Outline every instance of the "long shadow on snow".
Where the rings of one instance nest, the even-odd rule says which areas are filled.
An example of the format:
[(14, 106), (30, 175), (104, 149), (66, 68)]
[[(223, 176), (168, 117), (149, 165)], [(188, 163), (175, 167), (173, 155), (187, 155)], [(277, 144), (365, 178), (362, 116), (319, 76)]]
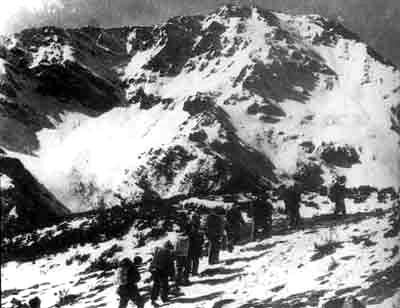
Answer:
[(285, 298), (274, 301), (270, 298), (261, 301), (253, 300), (239, 307), (240, 308), (305, 308), (310, 306), (314, 307), (318, 306), (320, 299), (326, 292), (326, 290), (320, 290), (318, 291), (310, 291), (291, 295)]
[(341, 225), (354, 224), (366, 219), (373, 217), (381, 217), (385, 215), (389, 210), (378, 209), (371, 212), (360, 212), (352, 214), (348, 214), (344, 217), (337, 217), (333, 214), (328, 214), (317, 216), (310, 218), (304, 218), (301, 226), (297, 229), (288, 229), (285, 223), (281, 223), (277, 225), (274, 225), (274, 229), (272, 233), (273, 236), (279, 235), (279, 236), (292, 234), (298, 232), (299, 230), (303, 230), (307, 233), (312, 233), (317, 231), (314, 229), (326, 227), (333, 225), (337, 226)]
[(218, 279), (216, 278), (212, 278), (199, 281), (197, 281), (193, 284), (204, 284), (211, 285), (224, 284), (229, 282), (241, 276), (243, 274), (235, 274), (230, 276)]
[(180, 303), (185, 304), (192, 303), (196, 303), (204, 301), (208, 301), (218, 297), (219, 296), (223, 294), (223, 292), (216, 292), (205, 295), (196, 297), (187, 298), (183, 297), (171, 300), (170, 303)]
[(232, 265), (233, 263), (240, 262), (249, 262), (260, 258), (268, 254), (270, 252), (268, 251), (264, 251), (264, 252), (253, 256), (247, 257), (237, 257), (225, 260), (224, 263), (224, 264), (228, 265)]
[(226, 275), (235, 274), (243, 272), (243, 269), (244, 267), (233, 269), (229, 269), (222, 266), (220, 267), (214, 268), (210, 268), (205, 270), (200, 273), (200, 277), (210, 276), (221, 275)]

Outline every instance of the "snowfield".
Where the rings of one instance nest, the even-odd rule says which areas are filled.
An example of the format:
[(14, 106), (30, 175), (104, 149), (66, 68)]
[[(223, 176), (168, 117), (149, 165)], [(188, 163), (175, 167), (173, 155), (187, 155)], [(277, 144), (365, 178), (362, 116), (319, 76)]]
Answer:
[[(336, 175), (346, 175), (348, 188), (368, 185), (379, 189), (400, 186), (399, 136), (392, 127), (399, 124), (394, 112), (399, 100), (400, 72), (375, 58), (366, 45), (350, 35), (325, 29), (326, 20), (317, 16), (295, 16), (253, 9), (249, 11), (225, 7), (199, 20), (193, 18), (193, 29), (178, 18), (150, 29), (135, 28), (126, 36), (126, 49), (130, 56), (129, 62), (113, 68), (127, 86), (125, 93), (129, 106), (115, 108), (97, 117), (66, 111), (54, 122), (55, 128), (43, 129), (36, 134), (39, 145), (33, 156), (13, 154), (21, 159), (31, 172), (73, 211), (82, 211), (104, 201), (110, 206), (119, 204), (119, 196), (134, 200), (140, 199), (146, 189), (142, 181), (151, 183), (151, 189), (164, 198), (187, 193), (195, 188), (193, 174), (205, 172), (204, 161), (209, 161), (207, 167), (211, 174), (216, 174), (215, 163), (218, 158), (226, 159), (226, 153), (215, 149), (215, 143), (228, 144), (233, 132), (240, 145), (258, 153), (273, 164), (274, 174), (281, 182), (296, 175), (303, 166), (317, 165), (321, 169), (322, 185), (329, 186)], [(34, 66), (74, 61), (73, 51), (67, 43), (60, 43), (57, 37), (46, 36), (47, 44), (32, 54)], [(157, 166), (162, 157), (153, 153), (170, 153), (174, 145), (178, 145), (189, 155), (197, 157), (189, 163), (178, 163), (171, 180), (164, 174), (149, 171), (150, 166)], [(349, 165), (343, 166), (324, 158), (327, 147), (332, 151), (345, 147), (358, 157)], [(200, 96), (210, 100), (216, 111), (205, 108), (196, 116), (184, 111), (186, 101)], [(188, 46), (184, 45), (183, 64), (169, 54), (175, 41), (181, 30)], [(209, 175), (209, 185), (214, 192), (223, 187), (223, 180), (212, 180)], [(203, 141), (192, 141), (190, 134), (200, 132), (205, 136)], [(153, 41), (143, 38), (141, 31), (151, 31)], [(258, 175), (267, 178), (272, 176), (266, 173)], [(304, 144), (308, 144), (312, 147), (305, 151)]]
[[(351, 214), (343, 221), (321, 216), (306, 220), (304, 229), (296, 231), (283, 228), (284, 221), (274, 217), (274, 233), (271, 238), (254, 242), (244, 243), (236, 247), (233, 253), (222, 252), (220, 264), (210, 266), (206, 265), (206, 258), (202, 258), (200, 266), (200, 276), (191, 278), (191, 285), (174, 291), (168, 307), (249, 307), (292, 307), (320, 307), (326, 300), (344, 295), (354, 295), (369, 307), (389, 308), (398, 307), (400, 290), (398, 284), (400, 257), (399, 252), (399, 237), (387, 238), (382, 235), (388, 230), (388, 212), (381, 210), (382, 204), (370, 199), (370, 210), (364, 213), (358, 212), (356, 207), (351, 206), (355, 214)], [(2, 266), (2, 298), (3, 306), (8, 308), (12, 298), (27, 299), (33, 296), (38, 296), (42, 299), (43, 307), (53, 307), (59, 300), (59, 290), (73, 298), (71, 307), (113, 307), (117, 305), (118, 299), (116, 292), (116, 271), (96, 272), (85, 272), (88, 266), (105, 251), (116, 245), (122, 248), (111, 257), (115, 260), (140, 255), (144, 260), (142, 280), (139, 284), (143, 295), (147, 298), (150, 285), (150, 278), (147, 268), (152, 253), (157, 245), (161, 245), (167, 239), (175, 240), (176, 233), (172, 232), (165, 238), (149, 242), (143, 247), (137, 248), (137, 230), (131, 229), (123, 238), (111, 240), (96, 245), (88, 244), (69, 249), (65, 252), (38, 259), (33, 262), (9, 262)], [(88, 255), (88, 259), (80, 263), (76, 261), (67, 261), (81, 255)], [(325, 254), (317, 248), (329, 245), (335, 248)], [(76, 227), (81, 227), (81, 221), (70, 222)], [(380, 288), (380, 293), (375, 292)], [(151, 305), (147, 302), (146, 307)]]

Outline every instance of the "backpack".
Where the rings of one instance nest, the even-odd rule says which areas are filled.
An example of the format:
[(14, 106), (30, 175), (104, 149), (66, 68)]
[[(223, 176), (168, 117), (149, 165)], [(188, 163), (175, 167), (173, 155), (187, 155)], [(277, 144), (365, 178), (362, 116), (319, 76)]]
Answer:
[(328, 192), (328, 196), (331, 201), (333, 202), (337, 202), (344, 198), (345, 191), (345, 187), (343, 185), (336, 183), (335, 184), (331, 186)]
[(181, 235), (183, 236), (179, 236), (175, 245), (175, 254), (178, 256), (188, 256), (189, 247), (190, 243), (189, 237), (186, 235)]
[(221, 216), (214, 214), (210, 214), (207, 218), (207, 224), (206, 229), (207, 233), (207, 237), (212, 238), (217, 237), (221, 237), (223, 234), (224, 226), (224, 222)]
[(120, 268), (118, 275), (118, 279), (119, 285), (127, 285), (129, 282), (128, 274), (129, 270), (130, 269), (124, 266)]

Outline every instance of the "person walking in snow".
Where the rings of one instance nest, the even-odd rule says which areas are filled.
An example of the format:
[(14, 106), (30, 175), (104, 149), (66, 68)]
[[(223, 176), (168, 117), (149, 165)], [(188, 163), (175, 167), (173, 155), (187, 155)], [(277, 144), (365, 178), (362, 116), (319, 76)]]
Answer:
[(41, 304), (41, 301), (39, 297), (35, 297), (29, 300), (29, 308), (40, 308)]
[(216, 208), (207, 216), (206, 227), (206, 234), (209, 244), (208, 251), (209, 249), (208, 258), (208, 262), (210, 266), (219, 262), (219, 255), (221, 247), (221, 243), (224, 231), (224, 224), (222, 216), (218, 214)]
[(169, 278), (175, 278), (175, 271), (173, 250), (174, 248), (171, 242), (168, 239), (162, 247), (157, 247), (154, 254), (150, 267), (150, 271), (152, 276), (153, 284), (151, 292), (151, 301), (153, 305), (157, 305), (156, 301), (161, 293), (161, 299), (164, 303), (168, 301), (169, 287)]
[(268, 195), (265, 193), (261, 193), (253, 203), (251, 216), (253, 217), (254, 223), (254, 233), (253, 238), (258, 239), (256, 238), (261, 238), (267, 236), (267, 237), (271, 235), (272, 227), (272, 216), (273, 208), (272, 204), (268, 201)]
[(124, 258), (121, 262), (120, 269), (118, 274), (119, 282), (119, 286), (117, 292), (120, 297), (119, 308), (126, 308), (130, 299), (138, 307), (144, 307), (144, 301), (142, 297), (139, 292), (137, 284), (141, 278), (138, 267), (142, 264), (142, 257), (136, 256), (133, 262), (128, 258)]
[(203, 234), (200, 229), (200, 217), (196, 214), (194, 214), (191, 219), (189, 225), (189, 229), (188, 233), (189, 237), (189, 253), (188, 251), (189, 270), (192, 275), (198, 275), (199, 264), (199, 260), (201, 256), (204, 242), (204, 238)]
[(199, 214), (195, 212), (193, 212), (190, 219), (190, 223), (189, 223), (193, 229), (194, 228), (200, 230), (201, 224), (201, 219)]
[(226, 223), (226, 228), (228, 240), (228, 249), (231, 253), (232, 252), (235, 245), (239, 242), (240, 238), (240, 231), (245, 222), (239, 207), (236, 203), (227, 211), (226, 217), (227, 225)]
[(294, 228), (298, 228), (301, 223), (300, 209), (301, 197), (301, 190), (300, 186), (296, 183), (292, 184), (294, 185), (289, 185), (283, 188), (282, 198), (285, 204), (285, 209), (289, 219), (289, 227)]
[(340, 216), (338, 215), (346, 216), (345, 197), (346, 193), (346, 189), (345, 185), (346, 179), (344, 176), (339, 176), (334, 183), (331, 188), (329, 192), (329, 197), (331, 201), (335, 204), (335, 213), (334, 211), (335, 216)]
[(181, 233), (177, 238), (175, 249), (174, 254), (175, 252), (176, 267), (177, 271), (176, 278), (176, 286), (183, 285), (189, 285), (189, 275), (190, 269), (189, 256), (190, 240), (189, 235), (190, 229), (189, 231), (190, 226), (187, 224), (184, 228)]

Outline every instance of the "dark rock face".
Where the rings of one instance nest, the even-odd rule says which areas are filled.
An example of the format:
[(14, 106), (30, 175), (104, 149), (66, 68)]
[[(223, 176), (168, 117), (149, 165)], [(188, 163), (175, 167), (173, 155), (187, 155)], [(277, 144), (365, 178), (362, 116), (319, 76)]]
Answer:
[(128, 39), (128, 43), (130, 44), (131, 48), (131, 53), (133, 53), (136, 51), (142, 51), (147, 49), (152, 46), (155, 42), (155, 37), (153, 36), (153, 32), (154, 28), (152, 27), (135, 27), (134, 32), (134, 36), (130, 39)]
[[(125, 99), (123, 85), (113, 67), (127, 62), (130, 56), (126, 51), (126, 45), (127, 37), (133, 28), (106, 29), (106, 30), (90, 27), (66, 30), (53, 27), (42, 27), (44, 28), (28, 29), (16, 34), (17, 42), (15, 46), (8, 48), (2, 48), (1, 54), (5, 62), (5, 74), (1, 76), (0, 87), (0, 93), (6, 97), (0, 101), (0, 144), (11, 150), (30, 154), (38, 148), (38, 141), (36, 137), (36, 132), (44, 128), (53, 128), (48, 118), (58, 119), (64, 111), (76, 111), (90, 115), (96, 115), (109, 110), (116, 106), (125, 105)], [(37, 64), (37, 53), (42, 53), (43, 48), (50, 50)], [(73, 60), (64, 57), (65, 46), (71, 49)]]
[(391, 127), (396, 133), (400, 135), (400, 105), (396, 106), (398, 107), (392, 107), (392, 111), (391, 109), (393, 115), (392, 118), (392, 127)]
[(336, 21), (326, 19), (319, 16), (312, 19), (317, 24), (321, 26), (324, 30), (321, 35), (317, 35), (312, 42), (315, 44), (334, 45), (341, 35), (344, 38), (353, 40), (360, 41), (359, 36), (354, 33), (350, 31), (340, 23)]
[(166, 152), (159, 150), (154, 151), (151, 160), (153, 162), (152, 167), (153, 171), (157, 173), (159, 177), (164, 177), (167, 183), (172, 182), (175, 177), (188, 163), (196, 158), (195, 156), (191, 154), (181, 146), (174, 146)]
[(201, 130), (194, 132), (189, 135), (189, 140), (195, 142), (201, 143), (207, 139), (207, 135), (205, 131), (204, 130)]
[(154, 72), (159, 72), (163, 76), (175, 76), (180, 73), (185, 64), (192, 55), (192, 47), (194, 43), (194, 39), (200, 30), (200, 24), (197, 18), (192, 18), (189, 17), (185, 18), (180, 18), (172, 19), (162, 27), (155, 29), (154, 36), (165, 42), (165, 47), (143, 67)]
[(205, 112), (213, 108), (214, 104), (211, 98), (210, 98), (206, 96), (199, 95), (190, 98), (184, 103), (183, 110), (187, 112), (192, 116)]
[(359, 156), (356, 150), (352, 147), (348, 145), (340, 146), (336, 146), (332, 144), (326, 144), (322, 146), (321, 153), (321, 157), (326, 163), (334, 165), (341, 167), (348, 168), (355, 164), (360, 163)]
[(140, 105), (140, 109), (148, 110), (157, 105), (161, 103), (165, 106), (168, 106), (171, 102), (172, 104), (172, 99), (163, 99), (152, 94), (146, 94), (143, 89), (144, 88), (139, 88), (134, 95), (130, 98), (129, 102), (134, 104), (139, 103)]
[(284, 111), (278, 105), (266, 102), (266, 104), (260, 105), (256, 103), (255, 103), (248, 107), (247, 112), (247, 113), (252, 115), (261, 114), (261, 119), (266, 122), (273, 123), (278, 122), (280, 117), (284, 117), (286, 115)]
[(5, 156), (0, 156), (0, 173), (5, 175), (12, 179), (14, 187), (6, 196), (8, 199), (7, 206), (9, 211), (15, 206), (18, 219), (22, 223), (26, 223), (34, 226), (46, 223), (58, 217), (66, 216), (70, 211), (64, 206), (41, 184), (34, 178), (30, 172), (26, 170), (22, 163), (17, 159)]
[(194, 55), (207, 54), (207, 60), (220, 54), (222, 47), (221, 40), (221, 36), (225, 30), (225, 26), (219, 23), (214, 21), (203, 31), (201, 40), (199, 42), (196, 46), (194, 50)]
[[(303, 102), (307, 100), (310, 92), (314, 89), (318, 81), (318, 76), (314, 73), (323, 73), (333, 75), (333, 72), (323, 64), (313, 59), (306, 56), (304, 62), (290, 61), (283, 59), (283, 63), (278, 60), (269, 65), (261, 63), (255, 63), (250, 74), (244, 81), (243, 86), (251, 92), (260, 96), (266, 99), (271, 99), (277, 102), (281, 102), (287, 99)], [(237, 78), (239, 79), (246, 74), (242, 74)]]
[(51, 128), (54, 126), (47, 117), (41, 112), (26, 104), (19, 104), (8, 100), (0, 99), (0, 144), (7, 145), (7, 148), (14, 151), (21, 151), (26, 153), (30, 153), (38, 147), (38, 141), (35, 133), (42, 128)]
[(94, 75), (89, 71), (76, 63), (67, 61), (64, 65), (39, 66), (33, 70), (34, 75), (37, 76), (38, 84), (36, 91), (43, 96), (52, 96), (57, 97), (63, 101), (77, 100), (84, 106), (88, 108), (100, 111), (107, 111), (113, 107), (120, 101), (120, 97), (116, 94), (116, 89), (107, 81)]
[(360, 301), (355, 298), (351, 296), (347, 297), (349, 298), (337, 298), (330, 300), (321, 307), (326, 308), (365, 308), (365, 304), (364, 306)]
[(309, 154), (312, 153), (315, 149), (316, 148), (314, 144), (312, 143), (314, 142), (308, 141), (304, 141), (306, 142), (302, 142), (300, 145), (304, 150), (305, 152)]

